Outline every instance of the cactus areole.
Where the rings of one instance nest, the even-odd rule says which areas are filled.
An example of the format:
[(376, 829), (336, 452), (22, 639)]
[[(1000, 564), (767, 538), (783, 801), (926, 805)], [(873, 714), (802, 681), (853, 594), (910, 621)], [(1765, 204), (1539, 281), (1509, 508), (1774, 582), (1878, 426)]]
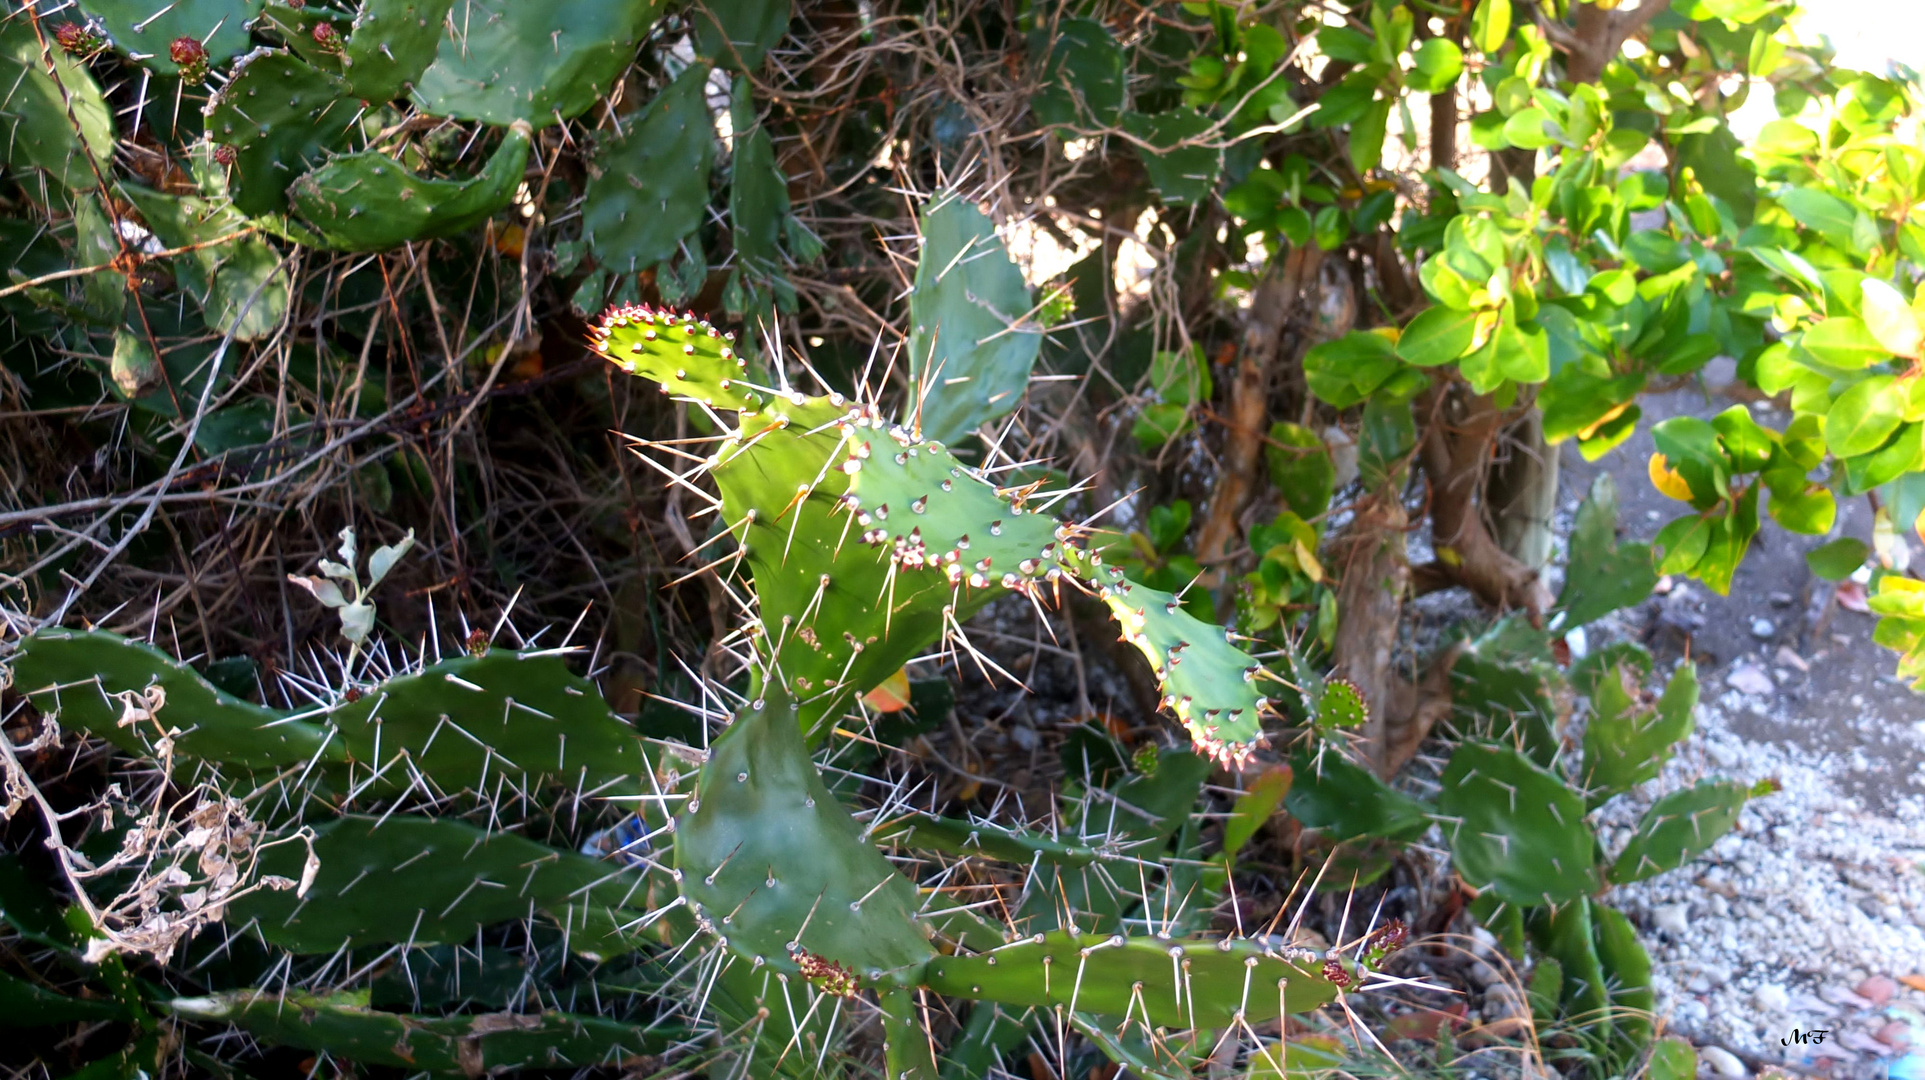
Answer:
[(915, 428), (893, 423), (872, 403), (756, 385), (731, 335), (694, 316), (629, 304), (609, 308), (591, 332), (591, 345), (619, 368), (658, 383), (664, 392), (740, 414), (739, 427), (684, 481), (708, 472), (719, 490), (724, 523), (740, 545), (733, 564), (747, 563), (757, 592), (759, 624), (749, 628), (761, 665), (797, 699), (802, 727), (814, 739), (840, 710), (937, 640), (963, 641), (960, 622), (998, 596), (1017, 593), (1039, 608), (1069, 587), (1102, 600), (1127, 641), (1142, 653), (1158, 677), (1160, 702), (1183, 723), (1198, 751), (1229, 767), (1241, 767), (1265, 740), (1261, 718), (1275, 709), (1256, 681), (1274, 677), (1235, 644), (1231, 633), (1186, 614), (1175, 596), (1132, 581), (1086, 546), (1091, 531), (1029, 507), (1037, 486), (1001, 488)]

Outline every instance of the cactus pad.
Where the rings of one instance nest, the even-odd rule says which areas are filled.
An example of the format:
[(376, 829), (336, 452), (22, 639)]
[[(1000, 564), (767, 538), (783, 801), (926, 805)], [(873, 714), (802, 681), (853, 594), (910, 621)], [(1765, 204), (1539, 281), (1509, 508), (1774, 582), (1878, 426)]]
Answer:
[(212, 97), (204, 110), (206, 135), (220, 146), (233, 147), (234, 208), (251, 216), (284, 211), (288, 186), (300, 175), (321, 162), (326, 153), (343, 145), (359, 111), (347, 83), (337, 76), (317, 69), (290, 53), (261, 49), (249, 54), (236, 64), (229, 82)]
[(505, 126), (520, 121), (540, 128), (576, 116), (590, 108), (634, 58), (636, 44), (654, 23), (663, 5), (657, 0), (465, 0), (433, 62), (420, 77), (414, 95), (417, 105), (430, 114)]
[(242, 51), (248, 46), (248, 25), (261, 11), (261, 0), (175, 0), (169, 3), (152, 0), (85, 0), (80, 9), (100, 20), (117, 50), (159, 75), (179, 74), (180, 66), (171, 55), (170, 45), (184, 37), (202, 44), (206, 64), (219, 65)]
[[(529, 917), (537, 909), (561, 924), (574, 952), (613, 956), (635, 946), (620, 932), (622, 905), (648, 903), (642, 873), (503, 832), (491, 833), (456, 820), (397, 815), (384, 819), (351, 815), (316, 826), (313, 846), (320, 868), (305, 898), (292, 891), (256, 891), (232, 902), (226, 920), (237, 928), (252, 920), (266, 941), (300, 953), (329, 953), (342, 946), (399, 942), (434, 944), (470, 940), (479, 926)], [(299, 843), (283, 843), (263, 853), (261, 872), (300, 879), (306, 850)]]
[[(386, 770), (387, 790), (405, 788), (417, 772), (445, 792), (487, 787), (492, 778), (507, 773), (521, 788), (529, 778), (546, 778), (572, 788), (578, 785), (604, 794), (637, 794), (650, 767), (635, 732), (610, 712), (595, 685), (570, 673), (560, 656), (495, 650), (482, 657), (456, 657), (381, 684), (329, 713), (352, 757), (373, 769)], [(407, 769), (394, 763), (401, 753), (409, 759)]]
[(1332, 1000), (1341, 986), (1355, 986), (1360, 977), (1354, 966), (1337, 964), (1341, 984), (1324, 975), (1324, 958), (1306, 950), (1278, 950), (1251, 939), (1181, 939), (1055, 933), (1041, 935), (976, 956), (941, 956), (928, 965), (928, 987), (948, 995), (1015, 1005), (1056, 1007), (1114, 1017), (1146, 1017), (1149, 1025), (1180, 1029), (1229, 1027), (1241, 1016), (1252, 1024), (1319, 1007)]
[(132, 754), (147, 754), (159, 731), (149, 722), (120, 726), (129, 702), (142, 706), (140, 693), (155, 685), (165, 692), (165, 702), (155, 714), (160, 724), (183, 732), (174, 738), (175, 752), (202, 760), (222, 762), (245, 768), (271, 769), (303, 766), (318, 757), (323, 763), (346, 761), (345, 749), (321, 722), (299, 719), (251, 704), (220, 691), (200, 675), (153, 648), (103, 631), (83, 632), (49, 630), (27, 637), (14, 659), (14, 685), (44, 713), (56, 715), (61, 725), (103, 738)]
[(1700, 693), (1694, 663), (1685, 660), (1675, 672), (1655, 708), (1644, 709), (1635, 698), (1636, 665), (1606, 669), (1596, 680), (1592, 696), (1593, 715), (1584, 734), (1583, 785), (1591, 793), (1594, 804), (1656, 776), (1679, 741), (1689, 736), (1694, 725), (1693, 714)]
[(258, 235), (244, 235), (218, 243), (208, 243), (247, 229), (248, 220), (231, 206), (198, 197), (163, 194), (125, 183), (118, 188), (137, 207), (150, 228), (168, 247), (193, 247), (191, 251), (169, 260), (179, 284), (199, 302), (207, 328), (220, 335), (230, 334), (238, 341), (256, 341), (279, 330), (289, 303), (292, 284), (278, 252)]
[(367, 1064), (396, 1067), (417, 1073), (482, 1075), (496, 1070), (626, 1064), (644, 1055), (661, 1053), (682, 1031), (662, 1027), (647, 1028), (600, 1017), (559, 1012), (502, 1012), (476, 1015), (416, 1016), (370, 1010), (364, 993), (324, 996), (299, 993), (279, 994), (263, 989), (248, 989), (165, 1002), (166, 1011), (183, 1018), (231, 1023), (268, 1044), (295, 1047)]
[(373, 102), (392, 101), (419, 78), (434, 60), (440, 46), (452, 0), (363, 0), (345, 42), (342, 58), (345, 76), (357, 97)]
[[(41, 46), (26, 18), (13, 14), (0, 19), (0, 156), (15, 169), (30, 165), (45, 169), (55, 178), (74, 190), (92, 189), (97, 181), (91, 164), (104, 168), (113, 150), (114, 130), (112, 116), (99, 87), (83, 63), (57, 49), (51, 51), (51, 72), (43, 61)], [(70, 103), (74, 120), (68, 117)]]
[(842, 964), (866, 986), (883, 980), (913, 982), (933, 950), (916, 918), (917, 889), (863, 838), (857, 825), (823, 783), (805, 747), (789, 700), (773, 691), (759, 706), (744, 710), (712, 746), (687, 812), (676, 821), (675, 848), (683, 893), (706, 927), (755, 967), (807, 974), (806, 964)]
[(700, 225), (709, 196), (709, 176), (714, 156), (715, 134), (704, 93), (708, 68), (693, 64), (651, 101), (641, 114), (628, 120), (627, 130), (601, 148), (594, 162), (600, 173), (588, 182), (583, 210), (583, 234), (604, 268), (633, 274), (674, 255), (681, 241)]
[(1457, 870), (1471, 884), (1493, 890), (1503, 900), (1520, 905), (1557, 904), (1589, 894), (1597, 886), (1593, 835), (1585, 820), (1586, 804), (1555, 775), (1512, 748), (1468, 741), (1455, 751), (1442, 777), (1438, 805)]
[(1318, 749), (1299, 749), (1292, 759), (1292, 782), (1283, 804), (1306, 827), (1321, 829), (1331, 838), (1339, 841), (1369, 836), (1401, 840), (1414, 840), (1428, 830), (1431, 820), (1424, 805), (1387, 785), (1372, 772), (1346, 759), (1338, 750), (1327, 745)]
[(1733, 781), (1704, 781), (1660, 798), (1644, 814), (1635, 833), (1610, 868), (1609, 877), (1614, 884), (1628, 884), (1674, 869), (1705, 851), (1736, 824), (1740, 810), (1749, 797), (1772, 789), (1768, 785), (1755, 790)]
[(380, 250), (410, 241), (448, 235), (469, 228), (507, 207), (520, 187), (529, 152), (531, 131), (527, 122), (515, 122), (479, 174), (465, 180), (423, 179), (383, 153), (368, 151), (336, 158), (296, 180), (288, 192), (292, 211), (329, 245), (349, 251)]

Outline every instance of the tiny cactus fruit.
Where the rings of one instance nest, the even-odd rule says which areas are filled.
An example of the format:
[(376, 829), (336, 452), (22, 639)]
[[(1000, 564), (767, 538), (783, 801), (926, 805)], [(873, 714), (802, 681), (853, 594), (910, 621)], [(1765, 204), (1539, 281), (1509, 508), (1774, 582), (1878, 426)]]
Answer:
[(225, 144), (216, 144), (212, 152), (213, 161), (225, 167), (232, 167), (238, 159), (238, 152), (235, 147)]
[(325, 53), (332, 55), (339, 55), (344, 47), (342, 36), (330, 22), (320, 21), (313, 26), (311, 36), (316, 45)]
[(207, 50), (199, 40), (189, 36), (183, 36), (173, 40), (169, 47), (169, 57), (178, 68), (181, 79), (187, 86), (200, 86), (205, 82), (209, 71), (209, 61)]
[(106, 44), (105, 36), (95, 24), (90, 21), (83, 23), (69, 22), (59, 25), (55, 30), (55, 40), (66, 53), (84, 59), (92, 56), (102, 50)]

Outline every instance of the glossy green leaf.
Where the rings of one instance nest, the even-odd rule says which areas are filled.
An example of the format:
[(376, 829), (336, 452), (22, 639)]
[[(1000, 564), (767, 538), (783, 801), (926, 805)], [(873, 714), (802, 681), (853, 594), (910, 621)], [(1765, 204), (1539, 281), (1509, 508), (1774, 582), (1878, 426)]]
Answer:
[(1902, 422), (1902, 404), (1896, 381), (1892, 376), (1873, 376), (1850, 387), (1832, 404), (1826, 415), (1825, 432), (1826, 446), (1838, 458), (1848, 458), (1874, 451), (1894, 433)]
[(1833, 316), (1816, 324), (1804, 332), (1800, 341), (1803, 347), (1829, 366), (1845, 370), (1859, 370), (1890, 359), (1893, 351), (1884, 344), (1862, 319), (1851, 316)]

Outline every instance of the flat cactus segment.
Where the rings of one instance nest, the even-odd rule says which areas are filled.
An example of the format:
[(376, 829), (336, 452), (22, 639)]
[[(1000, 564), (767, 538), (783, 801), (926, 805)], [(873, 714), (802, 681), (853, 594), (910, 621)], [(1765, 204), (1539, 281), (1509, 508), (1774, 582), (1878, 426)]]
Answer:
[(690, 13), (696, 25), (697, 47), (699, 55), (729, 70), (751, 72), (761, 67), (766, 52), (780, 40), (792, 17), (792, 0), (709, 0)]
[(1113, 847), (1067, 842), (1022, 829), (1010, 828), (988, 822), (968, 822), (914, 811), (877, 829), (871, 838), (877, 843), (895, 843), (907, 847), (962, 856), (975, 855), (1025, 865), (1038, 861), (1059, 866), (1085, 866), (1095, 862), (1127, 858)]
[(16, 13), (0, 19), (0, 154), (11, 167), (39, 166), (70, 189), (84, 190), (96, 187), (95, 164), (105, 176), (115, 137), (112, 116), (99, 87), (86, 66), (56, 47), (50, 50), (53, 70), (49, 71), (39, 42), (26, 18)]
[(1597, 954), (1612, 1007), (1612, 1018), (1617, 1031), (1639, 1050), (1649, 1044), (1653, 1018), (1657, 1013), (1656, 995), (1652, 985), (1652, 960), (1639, 940), (1636, 928), (1624, 914), (1602, 903), (1592, 902), (1590, 906)]
[(1577, 512), (1569, 542), (1569, 555), (1565, 581), (1556, 603), (1564, 614), (1563, 629), (1579, 627), (1615, 610), (1635, 604), (1649, 596), (1658, 579), (1648, 543), (1620, 542), (1616, 536), (1617, 495), (1614, 481), (1608, 473), (1600, 474)]
[[(1057, 1007), (1112, 1017), (1146, 1017), (1151, 1026), (1206, 1029), (1229, 1027), (1241, 1017), (1252, 1024), (1320, 1007), (1334, 999), (1339, 988), (1324, 973), (1324, 959), (1306, 950), (1279, 951), (1252, 939), (1183, 939), (1069, 934), (1057, 931), (979, 955), (939, 957), (928, 965), (927, 986), (941, 994), (1011, 1005)], [(1348, 986), (1358, 978), (1353, 968), (1340, 966), (1341, 977)]]
[[(313, 845), (320, 869), (304, 899), (289, 891), (256, 891), (231, 903), (227, 923), (238, 928), (251, 922), (267, 942), (298, 953), (330, 953), (340, 947), (387, 943), (438, 944), (471, 940), (479, 926), (526, 918), (539, 909), (567, 931), (573, 952), (605, 956), (618, 954), (635, 946), (621, 931), (623, 905), (647, 902), (642, 872), (498, 831), (491, 833), (456, 820), (396, 815), (385, 819), (355, 815), (315, 826)], [(263, 853), (260, 872), (301, 879), (306, 851), (300, 843), (282, 843)]]
[(591, 330), (590, 345), (622, 370), (660, 384), (664, 392), (696, 400), (724, 410), (757, 409), (771, 396), (740, 382), (748, 361), (736, 350), (734, 333), (721, 331), (706, 320), (642, 305), (619, 305), (608, 308)]
[(1632, 837), (1610, 867), (1609, 878), (1613, 884), (1629, 884), (1678, 867), (1701, 854), (1733, 827), (1746, 800), (1771, 788), (1753, 789), (1734, 781), (1704, 781), (1662, 797), (1646, 811)]
[(824, 785), (806, 749), (789, 700), (771, 691), (761, 704), (744, 710), (712, 745), (688, 810), (676, 820), (675, 849), (683, 893), (705, 926), (754, 966), (808, 975), (812, 965), (843, 965), (861, 984), (913, 981), (934, 951), (916, 920), (917, 889), (864, 838), (858, 825)]
[(1467, 741), (1455, 751), (1442, 777), (1437, 803), (1459, 875), (1475, 886), (1492, 889), (1502, 900), (1520, 905), (1557, 904), (1587, 895), (1597, 887), (1593, 835), (1585, 820), (1586, 804), (1555, 775), (1510, 747)]
[(357, 97), (372, 102), (390, 101), (402, 95), (435, 60), (453, 0), (363, 0), (344, 45), (342, 58), (346, 77)]
[(1525, 922), (1533, 943), (1543, 954), (1555, 960), (1559, 976), (1558, 999), (1561, 1015), (1582, 1025), (1591, 1034), (1608, 1036), (1614, 1024), (1604, 967), (1599, 955), (1594, 913), (1604, 909), (1585, 896), (1559, 906), (1534, 908), (1525, 913)]
[(1632, 664), (1605, 670), (1596, 681), (1592, 696), (1593, 714), (1584, 733), (1583, 787), (1591, 792), (1594, 805), (1656, 776), (1678, 742), (1689, 736), (1694, 726), (1693, 714), (1700, 694), (1694, 662), (1680, 664), (1654, 708), (1644, 709), (1635, 698), (1638, 669)]
[(911, 335), (908, 346), (912, 386), (919, 388), (921, 397), (906, 404), (904, 423), (941, 442), (957, 441), (985, 421), (1009, 412), (1019, 404), (1041, 346), (1042, 326), (1028, 322), (1033, 301), (1027, 285), (996, 235), (993, 223), (972, 204), (953, 194), (941, 198), (922, 217), (923, 246), (910, 299)]
[(169, 248), (195, 247), (169, 261), (181, 286), (199, 301), (206, 326), (216, 334), (231, 334), (237, 341), (255, 341), (277, 332), (285, 316), (293, 288), (279, 253), (257, 234), (240, 236), (220, 243), (208, 243), (247, 229), (248, 220), (231, 206), (200, 197), (166, 195), (126, 183), (119, 189), (137, 208), (157, 237)]
[(192, 38), (204, 47), (207, 64), (220, 65), (247, 48), (249, 41), (248, 24), (261, 12), (262, 0), (177, 0), (171, 3), (149, 0), (85, 0), (80, 9), (101, 21), (116, 49), (152, 72), (163, 75), (177, 75), (182, 69), (170, 55), (170, 44), (183, 37)]
[(1101, 595), (1123, 632), (1122, 637), (1142, 653), (1158, 678), (1161, 701), (1184, 724), (1199, 751), (1229, 766), (1241, 767), (1264, 738), (1261, 715), (1272, 706), (1255, 681), (1267, 673), (1255, 659), (1232, 644), (1224, 628), (1203, 622), (1186, 612), (1175, 595), (1125, 580), (1102, 586)]
[(1305, 826), (1323, 830), (1331, 839), (1341, 841), (1367, 836), (1409, 841), (1422, 836), (1432, 821), (1423, 804), (1389, 786), (1370, 771), (1348, 760), (1334, 747), (1327, 745), (1317, 748), (1300, 748), (1291, 759), (1292, 781), (1284, 800), (1285, 808)]
[(204, 997), (175, 999), (162, 1005), (170, 1014), (187, 1019), (231, 1023), (267, 1044), (327, 1053), (334, 1058), (428, 1073), (478, 1075), (495, 1070), (630, 1064), (642, 1056), (660, 1053), (688, 1033), (669, 1027), (648, 1027), (592, 1016), (555, 1011), (490, 1013), (477, 1015), (423, 1016), (376, 1011), (368, 1006), (365, 993), (318, 995), (299, 993), (278, 994), (266, 989), (243, 989)]
[(165, 702), (154, 714), (159, 724), (183, 732), (174, 738), (174, 751), (185, 756), (247, 768), (276, 769), (346, 760), (345, 749), (324, 724), (253, 705), (220, 691), (199, 674), (152, 647), (103, 631), (47, 630), (26, 638), (13, 659), (13, 686), (45, 714), (55, 715), (63, 726), (106, 739), (131, 754), (147, 756), (160, 732), (153, 721), (140, 720), (123, 727), (120, 722), (130, 707), (148, 708), (153, 699), (142, 694), (154, 686), (165, 693)]
[(692, 64), (627, 124), (627, 130), (598, 149), (593, 165), (601, 171), (587, 183), (582, 214), (583, 234), (601, 265), (615, 271), (634, 273), (674, 256), (682, 240), (700, 226), (709, 196), (709, 175), (714, 159), (716, 136), (704, 94), (708, 67)]
[(1548, 766), (1557, 756), (1563, 719), (1568, 711), (1568, 687), (1560, 672), (1550, 661), (1512, 651), (1503, 637), (1501, 627), (1466, 645), (1450, 667), (1453, 724), (1466, 736), (1519, 744), (1537, 764)]
[(880, 991), (877, 996), (884, 1023), (885, 1080), (939, 1080), (929, 1023), (919, 1008), (915, 991), (906, 987), (892, 987)]
[(205, 132), (216, 144), (234, 148), (232, 196), (236, 210), (254, 216), (284, 212), (288, 186), (299, 176), (322, 162), (328, 152), (343, 147), (360, 109), (347, 82), (287, 52), (261, 49), (244, 56), (236, 65), (229, 80), (204, 107)]
[(397, 161), (375, 150), (336, 158), (295, 181), (288, 193), (292, 212), (328, 244), (341, 250), (368, 251), (461, 232), (508, 207), (521, 183), (530, 148), (530, 125), (515, 122), (481, 171), (467, 180), (428, 179), (415, 175)]
[[(571, 673), (559, 656), (495, 650), (482, 657), (456, 657), (379, 685), (330, 713), (352, 758), (371, 769), (384, 771), (385, 792), (407, 787), (417, 772), (446, 792), (486, 788), (498, 775), (519, 776), (517, 787), (540, 778), (609, 795), (641, 794), (651, 768), (636, 732), (611, 713), (595, 685)], [(408, 767), (395, 763), (398, 755), (406, 755)]]
[(634, 58), (636, 45), (655, 22), (663, 6), (658, 0), (466, 0), (453, 18), (434, 61), (421, 76), (413, 93), (417, 105), (430, 114), (506, 126), (518, 120), (540, 128), (587, 112)]

